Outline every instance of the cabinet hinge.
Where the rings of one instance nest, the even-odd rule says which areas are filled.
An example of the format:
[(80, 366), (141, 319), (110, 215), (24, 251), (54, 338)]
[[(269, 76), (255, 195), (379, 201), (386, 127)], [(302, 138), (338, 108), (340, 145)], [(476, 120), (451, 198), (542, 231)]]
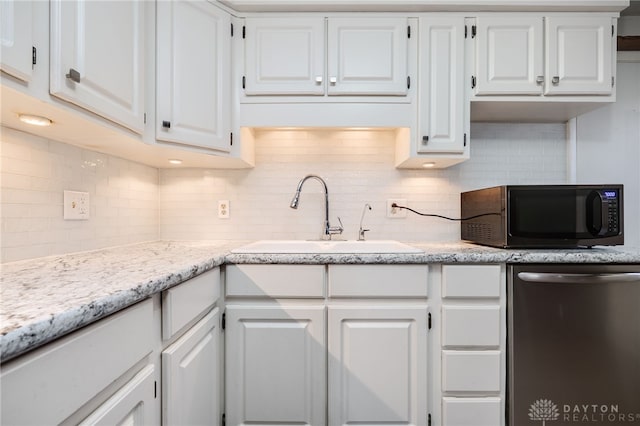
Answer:
[(464, 133), (463, 138), (463, 146), (466, 147), (467, 145), (467, 135), (468, 134)]
[(222, 416), (221, 423), (222, 426), (226, 426), (226, 416), (223, 412)]
[(476, 78), (477, 77), (473, 76), (471, 78), (471, 88), (475, 88), (476, 86)]
[(145, 112), (143, 115), (143, 123), (146, 124), (147, 120), (147, 116)]
[(430, 330), (432, 327), (432, 317), (431, 313), (428, 313), (428, 329)]
[(246, 83), (246, 78), (244, 75), (242, 78), (242, 88), (245, 89)]
[(611, 34), (613, 38), (615, 32), (615, 28), (613, 24), (611, 27), (612, 32), (611, 30)]
[(407, 76), (407, 89), (410, 89), (411, 85), (411, 81), (410, 76)]
[(35, 46), (32, 46), (32, 65), (36, 65), (37, 61), (37, 50)]
[(613, 75), (611, 78), (611, 86), (614, 87), (615, 82), (615, 78)]
[(221, 322), (221, 326), (222, 330), (225, 330), (226, 328), (226, 313), (223, 313), (222, 316)]
[(234, 34), (234, 27), (232, 22), (230, 25), (230, 34), (232, 38)]
[(465, 24), (464, 31), (464, 38), (466, 39), (468, 36), (468, 28)]
[(411, 27), (409, 26), (407, 26), (407, 35), (410, 40), (411, 37)]
[(431, 415), (429, 412), (428, 417), (428, 426), (431, 426), (432, 424)]
[(233, 146), (233, 134), (231, 131), (230, 136), (230, 146)]
[(473, 25), (471, 28), (471, 38), (475, 38), (477, 29), (476, 25)]
[(242, 29), (242, 38), (245, 39), (246, 37), (246, 26), (243, 26)]
[(157, 399), (157, 381), (154, 381), (154, 399)]

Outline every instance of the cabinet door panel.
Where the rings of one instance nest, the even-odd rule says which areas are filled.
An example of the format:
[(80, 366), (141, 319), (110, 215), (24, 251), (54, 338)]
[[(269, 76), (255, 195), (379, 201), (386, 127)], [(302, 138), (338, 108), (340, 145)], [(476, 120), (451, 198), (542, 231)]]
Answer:
[(408, 22), (406, 18), (368, 18), (364, 19), (346, 18), (331, 18), (328, 22), (328, 72), (329, 80), (328, 93), (336, 95), (406, 95), (408, 91), (407, 83), (408, 71), (408, 43), (407, 32)]
[(612, 32), (612, 22), (610, 17), (578, 18), (552, 18), (546, 18), (547, 66), (547, 77), (545, 87), (545, 94), (556, 95), (586, 94), (609, 95), (612, 91), (612, 57), (614, 36)]
[(442, 402), (443, 416), (443, 424), (454, 426), (495, 426), (503, 423), (502, 404), (501, 398), (495, 397), (444, 397)]
[(324, 30), (325, 22), (323, 18), (246, 18), (246, 29), (245, 94), (250, 95), (323, 95), (325, 91), (324, 78), (324, 57), (325, 45)]
[(220, 397), (221, 382), (220, 377), (220, 328), (219, 309), (216, 308), (190, 329), (177, 341), (162, 353), (163, 376), (162, 381), (163, 393), (163, 424), (172, 425), (211, 425), (218, 424), (221, 418)]
[(116, 425), (130, 425), (132, 426), (157, 424), (155, 404), (155, 369), (153, 365), (149, 365), (143, 369), (99, 408), (83, 421), (80, 424), (80, 426), (101, 425), (107, 426)]
[(157, 5), (157, 93), (156, 139), (164, 141), (228, 152), (230, 147), (230, 18), (228, 14), (207, 2), (197, 1), (159, 1)]
[(464, 17), (425, 20), (420, 28), (421, 46), (421, 53), (420, 98), (420, 143), (418, 152), (464, 152), (465, 115), (464, 100)]
[[(144, 73), (144, 2), (136, 1), (81, 1), (53, 0), (50, 5), (51, 11), (50, 94), (78, 105), (135, 131), (141, 134), (144, 124), (144, 103), (142, 77)], [(71, 77), (75, 70), (79, 73), (76, 81)], [(118, 23), (116, 32), (113, 26), (114, 21)]]
[(0, 69), (5, 72), (23, 81), (27, 82), (31, 80), (32, 72), (32, 53), (33, 39), (32, 30), (33, 26), (32, 17), (32, 1), (7, 0), (0, 1), (0, 20), (1, 24), (0, 31), (1, 50), (0, 57)]
[(477, 19), (477, 85), (475, 91), (475, 95), (497, 95), (501, 94), (524, 95), (542, 95), (542, 83), (537, 82), (538, 76), (543, 77), (543, 21), (541, 17), (523, 17), (511, 16), (509, 17), (482, 17)]
[(329, 424), (336, 425), (383, 423), (389, 425), (426, 424), (427, 402), (427, 311), (426, 307), (346, 308), (330, 307), (328, 315), (329, 338), (328, 342), (329, 356)]
[(226, 415), (228, 424), (278, 424), (325, 425), (326, 361), (324, 335), (324, 306), (288, 307), (261, 307), (227, 306), (226, 310)]

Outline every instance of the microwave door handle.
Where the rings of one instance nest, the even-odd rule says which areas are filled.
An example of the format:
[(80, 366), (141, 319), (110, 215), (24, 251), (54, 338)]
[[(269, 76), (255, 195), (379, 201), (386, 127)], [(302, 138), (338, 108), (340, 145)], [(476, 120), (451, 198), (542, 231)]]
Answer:
[(516, 276), (522, 281), (536, 283), (565, 284), (599, 284), (627, 282), (640, 282), (640, 273), (623, 273), (601, 274), (568, 274), (546, 273), (520, 272)]

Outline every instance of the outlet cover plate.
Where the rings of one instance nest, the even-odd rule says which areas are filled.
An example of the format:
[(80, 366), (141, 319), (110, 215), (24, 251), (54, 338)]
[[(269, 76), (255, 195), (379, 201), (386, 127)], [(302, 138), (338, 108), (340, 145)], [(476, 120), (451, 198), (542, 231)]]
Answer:
[(70, 191), (65, 190), (63, 195), (64, 215), (64, 220), (88, 220), (90, 217), (90, 200), (88, 192)]
[(395, 208), (391, 207), (394, 202), (398, 205), (407, 206), (407, 199), (387, 199), (386, 217), (396, 219), (401, 218), (406, 218), (407, 214), (407, 210)]

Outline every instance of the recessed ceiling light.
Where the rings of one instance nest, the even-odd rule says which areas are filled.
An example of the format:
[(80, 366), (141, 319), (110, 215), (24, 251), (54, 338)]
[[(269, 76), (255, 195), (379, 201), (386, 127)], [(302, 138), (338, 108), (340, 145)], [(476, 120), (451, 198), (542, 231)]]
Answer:
[(38, 126), (50, 126), (53, 122), (49, 118), (41, 116), (28, 114), (18, 114), (18, 118), (23, 122), (27, 124)]
[(425, 168), (431, 168), (435, 167), (435, 163), (433, 162), (426, 162), (422, 164), (422, 167)]
[(182, 160), (178, 159), (170, 159), (168, 160), (170, 164), (172, 164), (177, 165), (182, 164)]

